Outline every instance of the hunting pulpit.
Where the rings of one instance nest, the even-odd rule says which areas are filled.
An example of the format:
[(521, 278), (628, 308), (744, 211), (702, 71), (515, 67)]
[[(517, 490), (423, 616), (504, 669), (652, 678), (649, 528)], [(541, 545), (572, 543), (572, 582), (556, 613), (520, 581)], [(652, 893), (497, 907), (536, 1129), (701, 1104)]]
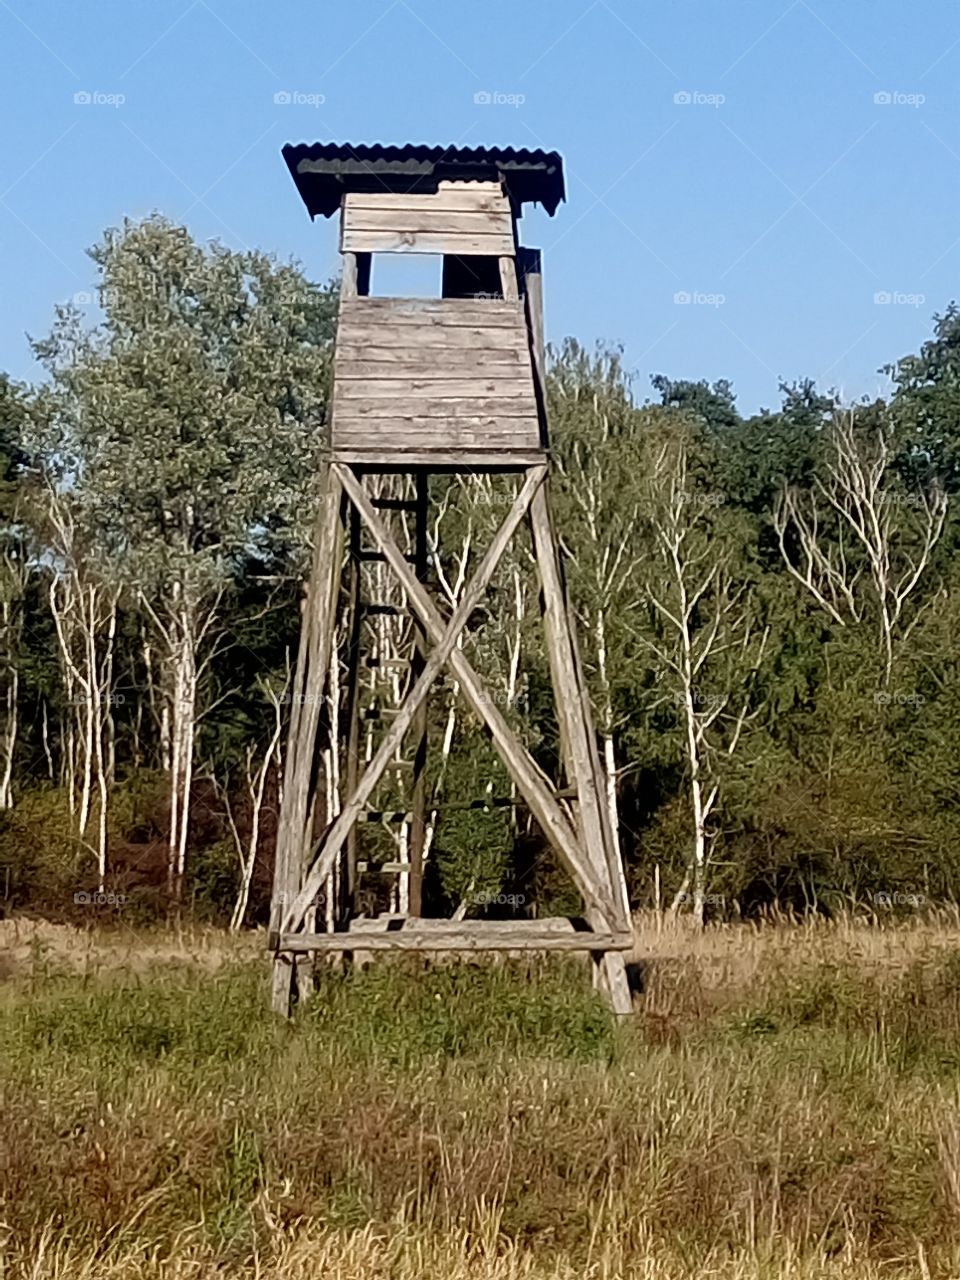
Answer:
[[(549, 453), (544, 391), (544, 335), (539, 251), (518, 246), (517, 223), (526, 202), (538, 202), (552, 215), (565, 196), (560, 155), (527, 150), (319, 145), (286, 146), (283, 155), (311, 217), (339, 214), (342, 278), (335, 351), (329, 457), (324, 468), (291, 702), (269, 939), (274, 958), (273, 1007), (286, 1014), (309, 958), (334, 951), (589, 951), (597, 982), (619, 1014), (631, 1010), (623, 952), (632, 945), (628, 901), (548, 499)], [(502, 803), (526, 810), (581, 896), (584, 914), (578, 919), (465, 919), (467, 903), (449, 921), (421, 918), (427, 829), (442, 802), (427, 792), (427, 695), (445, 672), (485, 728), (514, 785), (511, 798), (477, 800), (478, 805)], [(550, 777), (531, 754), (496, 693), (478, 673), (465, 644), (503, 555), (524, 523), (529, 523), (558, 728), (562, 776)], [(437, 546), (430, 543), (431, 479), (459, 474), (515, 477), (505, 517), (458, 591), (436, 591)], [(368, 864), (358, 855), (357, 824), (393, 818), (404, 824), (404, 858), (375, 868), (397, 878), (396, 909), (373, 916), (359, 909), (361, 883)], [(436, 298), (370, 297), (374, 254), (434, 254), (443, 260)], [(369, 656), (370, 623), (401, 613), (408, 621), (409, 648), (390, 660), (397, 697), (389, 712), (363, 704), (369, 671), (386, 660)], [(393, 815), (371, 806), (379, 785), (403, 772), (410, 803)], [(392, 574), (401, 605), (370, 599), (370, 569)]]

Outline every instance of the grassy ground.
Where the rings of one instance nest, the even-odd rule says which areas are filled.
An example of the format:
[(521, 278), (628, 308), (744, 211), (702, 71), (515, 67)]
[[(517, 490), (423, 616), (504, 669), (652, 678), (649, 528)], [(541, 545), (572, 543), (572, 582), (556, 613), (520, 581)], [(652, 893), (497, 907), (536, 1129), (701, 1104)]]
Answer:
[(363, 1280), (607, 1277), (864, 1280), (960, 1277), (960, 930), (954, 921), (883, 930), (850, 924), (709, 930), (704, 936), (640, 926), (637, 954), (645, 987), (635, 1019), (617, 1027), (592, 995), (587, 971), (574, 960), (428, 966), (390, 961), (347, 977), (329, 971), (316, 998), (287, 1026), (265, 1013), (265, 963), (248, 940), (234, 945), (211, 933), (134, 939), (19, 928), (0, 994), (0, 1278), (205, 1276)]

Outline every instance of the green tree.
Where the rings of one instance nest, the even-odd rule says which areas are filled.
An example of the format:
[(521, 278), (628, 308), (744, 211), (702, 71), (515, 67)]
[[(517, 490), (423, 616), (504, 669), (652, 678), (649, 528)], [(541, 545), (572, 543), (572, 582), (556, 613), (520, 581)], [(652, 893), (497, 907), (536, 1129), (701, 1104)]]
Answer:
[(51, 335), (34, 346), (49, 375), (33, 406), (31, 442), (61, 493), (68, 491), (103, 580), (115, 582), (146, 617), (158, 659), (158, 707), (162, 753), (170, 775), (170, 882), (179, 887), (184, 874), (198, 725), (203, 715), (209, 664), (229, 631), (225, 607), (242, 568), (256, 561), (268, 572), (291, 556), (302, 562), (306, 514), (322, 441), (329, 365), (329, 295), (310, 286), (299, 270), (257, 252), (238, 253), (196, 244), (186, 229), (155, 216), (108, 232), (90, 254), (98, 269), (102, 324), (86, 331), (74, 309), (59, 309)]

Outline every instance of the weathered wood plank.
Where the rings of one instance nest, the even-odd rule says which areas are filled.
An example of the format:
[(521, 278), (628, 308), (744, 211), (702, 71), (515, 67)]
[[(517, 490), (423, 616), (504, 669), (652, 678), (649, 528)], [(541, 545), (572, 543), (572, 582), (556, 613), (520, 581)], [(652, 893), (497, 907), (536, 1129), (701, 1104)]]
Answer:
[[(415, 306), (406, 299), (384, 299), (377, 296), (344, 300), (340, 308), (340, 324), (369, 323), (423, 327), (434, 325), (455, 326), (464, 324), (476, 327), (493, 328), (525, 328), (523, 312), (517, 304), (500, 299), (468, 300), (468, 305), (460, 305), (461, 300), (444, 300), (442, 305)], [(398, 302), (404, 305), (378, 305), (384, 303), (393, 304)]]
[(344, 224), (347, 233), (369, 231), (407, 233), (433, 232), (457, 236), (478, 234), (504, 236), (512, 236), (512, 221), (509, 209), (487, 211), (439, 209), (429, 206), (390, 210), (352, 207), (346, 211)]
[(496, 449), (503, 448), (531, 449), (540, 444), (540, 433), (533, 419), (517, 419), (515, 429), (505, 430), (491, 426), (445, 426), (439, 421), (433, 420), (433, 428), (400, 430), (394, 426), (375, 419), (353, 423), (333, 431), (332, 442), (334, 450), (352, 448), (395, 452), (399, 449), (445, 449), (455, 454), (458, 448)]
[(388, 466), (392, 468), (424, 467), (434, 470), (482, 470), (521, 471), (543, 463), (547, 455), (541, 447), (481, 448), (436, 448), (392, 447), (386, 443), (369, 448), (333, 446), (330, 460), (348, 465), (369, 466)]
[(334, 394), (335, 402), (367, 401), (385, 398), (400, 400), (413, 396), (433, 400), (480, 398), (494, 398), (498, 400), (521, 398), (535, 404), (531, 377), (521, 377), (522, 369), (515, 370), (512, 377), (504, 378), (486, 373), (470, 377), (444, 374), (436, 371), (404, 377), (353, 379), (343, 377), (341, 369), (337, 368)]
[(530, 389), (530, 370), (521, 359), (522, 352), (503, 352), (504, 359), (493, 364), (475, 361), (475, 352), (464, 351), (462, 360), (452, 360), (452, 352), (441, 361), (432, 356), (425, 360), (420, 352), (411, 361), (368, 360), (337, 360), (337, 386), (358, 381), (372, 386), (381, 383), (393, 385), (401, 381), (435, 381), (439, 383), (461, 380), (497, 381), (498, 385), (513, 383), (519, 379)]
[(519, 347), (489, 351), (467, 347), (448, 347), (444, 349), (413, 347), (378, 347), (375, 343), (364, 347), (344, 342), (337, 347), (337, 373), (349, 378), (353, 376), (375, 376), (376, 372), (367, 375), (366, 365), (398, 366), (397, 371), (391, 367), (384, 371), (385, 378), (418, 378), (424, 372), (436, 371), (463, 379), (476, 374), (483, 377), (491, 366), (513, 365), (512, 377), (525, 376), (530, 367), (530, 353)]
[(371, 456), (395, 457), (412, 452), (425, 451), (455, 455), (458, 449), (475, 453), (497, 454), (501, 452), (534, 451), (538, 448), (539, 438), (532, 425), (521, 431), (499, 433), (495, 438), (486, 432), (458, 433), (440, 428), (419, 433), (402, 433), (380, 431), (369, 425), (365, 428), (333, 437), (332, 448), (337, 451), (359, 450)]
[(458, 450), (485, 454), (488, 458), (501, 452), (532, 451), (537, 448), (537, 436), (532, 428), (523, 433), (517, 432), (492, 439), (483, 433), (476, 433), (464, 439), (458, 434), (454, 440), (450, 433), (436, 431), (417, 435), (379, 434), (369, 428), (362, 432), (351, 433), (344, 437), (336, 436), (332, 447), (338, 452), (356, 450), (364, 452), (370, 457), (391, 458), (405, 458), (421, 450), (455, 455)]
[(404, 397), (376, 397), (368, 399), (359, 397), (344, 401), (340, 395), (334, 398), (333, 419), (336, 424), (338, 411), (342, 411), (349, 417), (363, 420), (374, 419), (402, 420), (406, 418), (438, 419), (452, 422), (462, 418), (490, 417), (495, 418), (521, 417), (528, 418), (536, 416), (532, 395), (511, 397), (475, 396), (468, 399), (452, 398), (431, 398), (424, 394)]
[(339, 326), (364, 325), (390, 329), (407, 328), (423, 329), (441, 327), (453, 328), (468, 327), (495, 330), (503, 329), (512, 330), (526, 328), (522, 312), (504, 309), (504, 304), (498, 300), (483, 302), (468, 310), (450, 312), (407, 309), (393, 311), (375, 305), (379, 298), (359, 299), (357, 305), (347, 304), (340, 308)]
[(498, 438), (511, 442), (528, 434), (539, 443), (540, 438), (536, 420), (533, 415), (495, 416), (481, 416), (460, 419), (413, 417), (402, 418), (349, 416), (334, 424), (334, 439), (345, 440), (353, 436), (377, 439), (381, 442), (393, 438), (409, 442), (418, 437), (423, 437), (427, 447), (443, 447), (446, 437), (453, 443), (461, 443), (476, 439), (477, 443), (496, 442)]
[(499, 265), (502, 292), (505, 300), (510, 301), (519, 301), (519, 295), (518, 282), (515, 257), (511, 254), (500, 256)]
[(524, 317), (523, 303), (498, 297), (411, 297), (381, 296), (375, 295), (367, 297), (345, 298), (341, 301), (342, 310), (347, 313), (363, 310), (388, 312), (393, 315), (441, 314), (447, 317), (480, 312)]
[(342, 207), (346, 210), (376, 209), (393, 210), (416, 209), (424, 206), (440, 211), (457, 211), (466, 210), (497, 211), (510, 210), (509, 201), (499, 184), (474, 183), (470, 184), (461, 183), (448, 185), (440, 183), (437, 192), (412, 193), (368, 192), (351, 192), (345, 196)]
[(454, 324), (395, 325), (392, 321), (369, 320), (363, 323), (353, 320), (342, 331), (344, 343), (383, 348), (446, 348), (526, 351), (529, 347), (525, 327)]
[[(455, 932), (421, 927), (419, 923), (415, 926), (358, 934), (347, 932), (322, 934), (284, 933), (280, 939), (280, 951), (293, 953), (363, 951), (396, 952), (417, 951), (457, 952), (505, 951), (600, 952), (630, 950), (635, 943), (631, 935), (611, 932), (573, 931), (566, 933), (540, 928), (533, 922), (526, 926), (526, 931), (499, 928), (491, 922), (463, 922)], [(482, 924), (482, 929), (469, 926), (474, 924)]]
[(375, 444), (430, 448), (483, 447), (533, 447), (541, 441), (535, 417), (449, 420), (438, 418), (401, 420), (369, 418), (352, 418), (335, 425), (332, 434), (332, 447), (357, 447), (372, 448)]
[[(421, 917), (414, 920), (408, 915), (388, 915), (371, 918), (385, 921), (383, 928), (427, 930), (445, 933), (467, 930), (484, 931), (492, 928), (505, 933), (529, 933), (532, 928), (547, 933), (569, 935), (582, 928), (582, 922), (567, 916), (557, 916), (539, 917), (535, 919), (521, 918), (498, 920), (489, 920), (473, 918), (461, 919), (450, 917)], [(346, 927), (352, 930), (355, 924), (351, 921)]]
[(342, 252), (376, 252), (497, 256), (512, 253), (514, 247), (512, 237), (500, 232), (483, 233), (447, 231), (414, 231), (392, 230), (370, 231), (344, 227), (341, 242)]

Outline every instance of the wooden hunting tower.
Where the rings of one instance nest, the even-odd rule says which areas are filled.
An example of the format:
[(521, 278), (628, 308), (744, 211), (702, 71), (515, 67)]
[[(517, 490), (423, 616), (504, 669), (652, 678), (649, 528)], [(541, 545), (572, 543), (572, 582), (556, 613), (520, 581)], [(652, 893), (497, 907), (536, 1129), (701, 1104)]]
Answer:
[[(565, 195), (559, 154), (511, 149), (321, 145), (285, 146), (283, 155), (311, 217), (339, 214), (343, 269), (335, 354), (329, 465), (325, 468), (292, 697), (271, 917), (275, 1009), (287, 1013), (297, 986), (297, 966), (321, 952), (552, 950), (590, 952), (597, 982), (619, 1014), (631, 1010), (623, 953), (632, 944), (627, 897), (548, 500), (549, 450), (544, 393), (544, 341), (540, 252), (518, 246), (517, 223), (525, 203), (540, 202), (552, 216)], [(583, 899), (582, 919), (426, 920), (421, 917), (425, 832), (437, 802), (427, 800), (427, 696), (445, 670), (486, 730), (514, 785), (514, 796), (500, 802), (526, 809)], [(499, 563), (524, 520), (529, 522), (560, 741), (562, 777), (551, 778), (531, 755), (467, 655), (465, 642)], [(456, 595), (437, 593), (429, 540), (429, 477), (455, 473), (516, 476), (505, 519)], [(357, 853), (357, 823), (390, 819), (370, 803), (383, 779), (404, 772), (409, 805), (395, 816), (406, 824), (405, 857), (377, 868), (403, 882), (394, 913), (360, 914), (358, 895), (366, 864)], [(437, 298), (369, 297), (373, 254), (442, 254), (442, 275)], [(397, 698), (389, 713), (363, 702), (371, 664), (366, 626), (402, 613), (410, 646), (390, 661)], [(372, 568), (399, 588), (399, 606), (368, 598)], [(321, 777), (339, 779), (340, 799)], [(318, 893), (325, 919), (318, 924)]]

